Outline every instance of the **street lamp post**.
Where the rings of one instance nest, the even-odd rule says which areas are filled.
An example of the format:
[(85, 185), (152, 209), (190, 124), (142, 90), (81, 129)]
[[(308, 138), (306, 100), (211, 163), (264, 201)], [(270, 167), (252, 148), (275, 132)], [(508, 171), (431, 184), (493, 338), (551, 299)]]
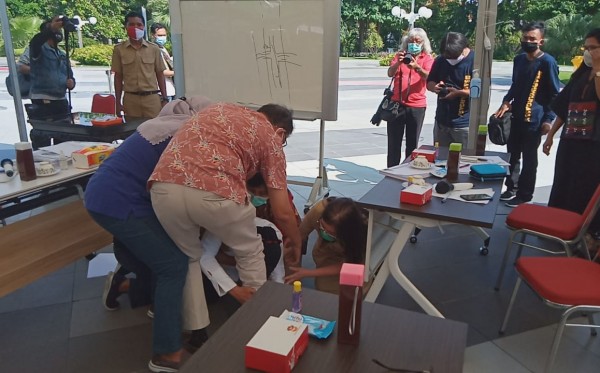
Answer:
[(392, 9), (392, 15), (402, 19), (406, 19), (409, 23), (409, 30), (414, 28), (414, 22), (418, 19), (422, 17), (426, 19), (430, 18), (432, 15), (432, 10), (424, 6), (419, 8), (417, 13), (414, 13), (415, 7), (415, 0), (412, 0), (411, 5), (411, 10), (409, 14), (403, 9), (398, 6), (394, 6)]
[(75, 16), (72, 18), (78, 19), (79, 22), (77, 26), (78, 44), (79, 48), (83, 48), (82, 29), (84, 25), (89, 24), (94, 25), (97, 23), (97, 19), (95, 17), (91, 17), (87, 20), (83, 20), (80, 16)]

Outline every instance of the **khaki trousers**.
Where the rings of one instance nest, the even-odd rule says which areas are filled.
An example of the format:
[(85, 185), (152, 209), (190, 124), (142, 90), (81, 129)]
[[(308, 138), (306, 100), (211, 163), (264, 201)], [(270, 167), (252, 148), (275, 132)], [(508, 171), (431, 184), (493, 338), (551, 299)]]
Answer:
[(208, 325), (194, 327), (205, 323), (209, 318), (205, 300), (201, 270), (199, 260), (203, 250), (199, 236), (201, 226), (211, 232), (233, 250), (236, 260), (236, 267), (243, 285), (257, 289), (267, 280), (262, 241), (256, 230), (255, 219), (255, 208), (250, 205), (241, 205), (210, 192), (175, 184), (154, 182), (151, 189), (152, 204), (158, 218), (165, 230), (182, 251), (191, 258), (184, 293), (184, 329), (198, 329)]
[(147, 118), (153, 118), (157, 116), (162, 108), (159, 95), (155, 94), (144, 96), (130, 94), (125, 92), (123, 99), (123, 109), (125, 116)]

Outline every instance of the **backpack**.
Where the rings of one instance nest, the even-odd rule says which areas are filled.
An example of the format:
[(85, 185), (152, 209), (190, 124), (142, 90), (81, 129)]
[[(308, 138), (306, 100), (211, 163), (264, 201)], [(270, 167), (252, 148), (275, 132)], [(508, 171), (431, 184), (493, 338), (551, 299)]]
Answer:
[[(21, 98), (28, 98), (31, 86), (31, 77), (28, 75), (20, 73), (22, 72), (17, 72), (17, 77), (19, 84)], [(14, 88), (11, 74), (9, 73), (5, 80), (6, 87), (8, 92), (12, 96), (14, 96)]]
[(510, 130), (512, 113), (507, 110), (502, 117), (498, 118), (493, 115), (490, 118), (488, 124), (488, 131), (489, 137), (491, 142), (497, 145), (506, 145), (510, 134)]
[(493, 180), (503, 180), (507, 175), (507, 171), (505, 167), (494, 164), (475, 164), (470, 167), (470, 176), (483, 182)]

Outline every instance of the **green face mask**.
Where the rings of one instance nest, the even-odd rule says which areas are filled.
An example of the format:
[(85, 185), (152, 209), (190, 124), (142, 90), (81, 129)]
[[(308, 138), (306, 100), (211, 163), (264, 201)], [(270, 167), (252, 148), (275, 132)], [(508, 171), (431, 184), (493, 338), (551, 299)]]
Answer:
[(336, 237), (333, 236), (324, 230), (325, 229), (320, 228), (319, 230), (319, 234), (322, 239), (328, 242), (334, 242), (336, 241)]
[(268, 198), (252, 195), (250, 201), (254, 207), (259, 207), (267, 204), (268, 200)]

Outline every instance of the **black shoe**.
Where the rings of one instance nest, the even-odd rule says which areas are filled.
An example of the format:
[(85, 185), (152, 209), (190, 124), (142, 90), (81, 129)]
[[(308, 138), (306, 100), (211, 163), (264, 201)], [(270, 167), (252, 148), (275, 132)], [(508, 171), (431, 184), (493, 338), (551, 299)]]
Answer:
[(208, 340), (208, 336), (205, 328), (201, 329), (197, 329), (192, 331), (190, 339), (186, 342), (184, 346), (190, 353), (194, 353), (196, 351)]
[(525, 201), (517, 197), (514, 198), (505, 203), (506, 206), (513, 208), (525, 203), (529, 202), (527, 201)]
[(117, 310), (120, 306), (119, 302), (117, 300), (118, 296), (122, 293), (119, 292), (119, 286), (126, 278), (117, 275), (113, 272), (109, 272), (106, 279), (105, 284), (103, 295), (103, 299), (102, 297), (104, 307), (108, 310), (111, 311)]
[(502, 201), (507, 201), (512, 199), (515, 198), (515, 194), (513, 191), (507, 190), (501, 194), (499, 199)]

